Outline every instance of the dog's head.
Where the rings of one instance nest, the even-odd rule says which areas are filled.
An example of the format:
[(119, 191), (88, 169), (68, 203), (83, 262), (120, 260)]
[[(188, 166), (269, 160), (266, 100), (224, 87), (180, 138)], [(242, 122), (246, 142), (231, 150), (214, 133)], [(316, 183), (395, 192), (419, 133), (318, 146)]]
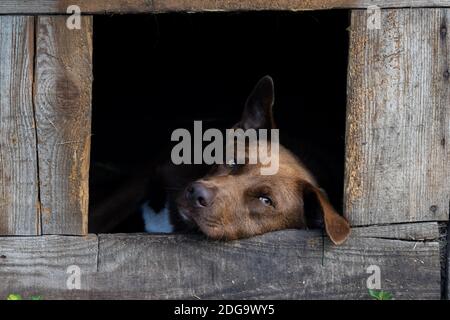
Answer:
[[(259, 162), (255, 164), (236, 164), (235, 160), (222, 165), (215, 165), (209, 174), (189, 185), (177, 200), (178, 210), (181, 216), (197, 225), (202, 232), (212, 239), (221, 239), (230, 240), (248, 237), (272, 231), (291, 228), (304, 228), (323, 225), (331, 240), (336, 244), (343, 243), (350, 233), (349, 223), (336, 212), (308, 169), (289, 150), (267, 138), (268, 150), (277, 150), (271, 153), (271, 157), (277, 157), (278, 169), (273, 175), (261, 175), (261, 167), (268, 166)], [(263, 77), (248, 98), (241, 120), (235, 127), (245, 129), (275, 129), (272, 111), (274, 96), (273, 80), (269, 77)], [(259, 144), (249, 144), (246, 148), (246, 156), (255, 149), (259, 148)]]

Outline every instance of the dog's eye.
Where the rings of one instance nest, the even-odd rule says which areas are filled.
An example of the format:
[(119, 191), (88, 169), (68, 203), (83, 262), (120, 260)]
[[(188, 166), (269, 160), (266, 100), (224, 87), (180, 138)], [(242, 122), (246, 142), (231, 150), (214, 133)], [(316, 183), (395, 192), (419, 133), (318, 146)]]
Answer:
[(272, 201), (269, 197), (265, 196), (260, 196), (259, 199), (265, 206), (273, 206), (273, 202)]

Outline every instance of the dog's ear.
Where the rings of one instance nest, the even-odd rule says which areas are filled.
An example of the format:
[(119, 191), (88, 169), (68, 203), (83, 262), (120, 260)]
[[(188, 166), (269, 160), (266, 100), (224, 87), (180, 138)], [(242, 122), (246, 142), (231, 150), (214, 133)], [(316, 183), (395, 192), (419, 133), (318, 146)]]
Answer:
[(274, 84), (272, 78), (269, 76), (265, 76), (258, 82), (248, 98), (240, 122), (234, 127), (245, 129), (243, 130), (252, 129), (271, 129), (275, 128), (272, 109), (274, 102)]
[(319, 188), (314, 186), (307, 182), (302, 182), (301, 186), (303, 197), (305, 219), (308, 227), (314, 228), (319, 227), (324, 227), (328, 236), (333, 243), (337, 245), (342, 244), (347, 239), (350, 234), (350, 225), (346, 219), (335, 211), (324, 192)]

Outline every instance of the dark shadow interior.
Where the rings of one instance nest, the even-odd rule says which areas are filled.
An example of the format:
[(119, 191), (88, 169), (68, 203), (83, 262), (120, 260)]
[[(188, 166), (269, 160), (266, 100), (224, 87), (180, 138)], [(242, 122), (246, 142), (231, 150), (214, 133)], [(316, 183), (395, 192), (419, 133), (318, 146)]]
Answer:
[[(348, 11), (330, 11), (293, 13), (287, 12), (222, 13), (96, 16), (94, 20), (94, 68), (92, 150), (91, 160), (90, 199), (91, 214), (100, 203), (106, 202), (131, 174), (160, 154), (170, 141), (170, 135), (175, 128), (192, 126), (192, 120), (217, 121), (231, 125), (238, 120), (247, 96), (259, 78), (267, 74), (273, 76), (276, 91), (275, 118), (281, 134), (291, 136), (295, 148), (296, 139), (307, 140), (326, 153), (323, 162), (333, 170), (323, 186), (336, 208), (342, 209), (344, 154), (347, 58), (348, 50)], [(120, 224), (112, 232), (130, 232), (129, 225)], [(97, 225), (90, 225), (90, 233), (101, 230)]]

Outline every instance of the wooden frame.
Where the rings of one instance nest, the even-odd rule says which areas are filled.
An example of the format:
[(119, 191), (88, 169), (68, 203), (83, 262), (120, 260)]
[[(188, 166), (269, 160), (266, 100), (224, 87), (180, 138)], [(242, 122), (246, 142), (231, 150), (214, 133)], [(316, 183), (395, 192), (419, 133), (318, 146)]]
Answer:
[[(379, 265), (382, 271), (383, 289), (393, 294), (396, 299), (440, 299), (440, 270), (438, 234), (436, 222), (409, 226), (396, 226), (395, 230), (383, 227), (356, 228), (352, 237), (345, 245), (338, 247), (325, 240), (320, 233), (294, 230), (272, 233), (250, 239), (227, 243), (215, 242), (192, 236), (127, 235), (123, 234), (80, 237), (50, 236), (0, 239), (0, 275), (1, 279), (0, 295), (5, 296), (13, 292), (26, 296), (40, 295), (47, 299), (224, 299), (248, 298), (261, 299), (370, 299), (366, 285), (367, 269), (370, 265)], [(73, 264), (80, 268), (81, 290), (68, 290), (66, 284), (69, 276), (66, 271)], [(423, 237), (425, 232), (425, 238), (416, 241), (410, 237), (417, 232)], [(394, 234), (397, 239), (386, 239)]]
[[(46, 298), (369, 298), (366, 282), (369, 265), (378, 265), (382, 272), (382, 288), (400, 299), (441, 298), (442, 239), (438, 222), (449, 222), (450, 177), (450, 106), (449, 65), (450, 41), (447, 31), (450, 18), (450, 8), (382, 9), (382, 30), (367, 30), (367, 10), (353, 10), (350, 31), (345, 197), (346, 213), (354, 228), (350, 240), (342, 246), (333, 246), (320, 233), (307, 231), (283, 231), (231, 243), (212, 242), (193, 236), (121, 235), (87, 235), (87, 216), (92, 70), (92, 16), (82, 17), (82, 30), (68, 30), (63, 16), (11, 16), (11, 14), (65, 14), (69, 2), (59, 0), (33, 1), (4, 0), (0, 4), (0, 19), (0, 235), (9, 237), (0, 237), (0, 298), (10, 293), (38, 294)], [(115, 12), (119, 13), (176, 11), (301, 10), (336, 8), (363, 8), (376, 4), (383, 8), (410, 7), (450, 7), (450, 0), (417, 1), (323, 0), (314, 1), (290, 0), (271, 1), (159, 0), (90, 1), (79, 0), (83, 14)], [(82, 290), (67, 290), (67, 268), (72, 265), (81, 267)]]
[(227, 0), (223, 1), (213, 0), (100, 0), (93, 1), (89, 0), (79, 0), (75, 2), (70, 0), (5, 0), (0, 3), (0, 14), (66, 14), (69, 6), (75, 4), (79, 6), (84, 14), (125, 13), (151, 13), (181, 11), (188, 12), (219, 11), (239, 11), (262, 10), (290, 10), (294, 11), (305, 10), (344, 9), (365, 9), (372, 5), (376, 5), (381, 8), (446, 7), (450, 7), (450, 0), (318, 0), (314, 1), (300, 0), (259, 0), (255, 1), (249, 0)]

